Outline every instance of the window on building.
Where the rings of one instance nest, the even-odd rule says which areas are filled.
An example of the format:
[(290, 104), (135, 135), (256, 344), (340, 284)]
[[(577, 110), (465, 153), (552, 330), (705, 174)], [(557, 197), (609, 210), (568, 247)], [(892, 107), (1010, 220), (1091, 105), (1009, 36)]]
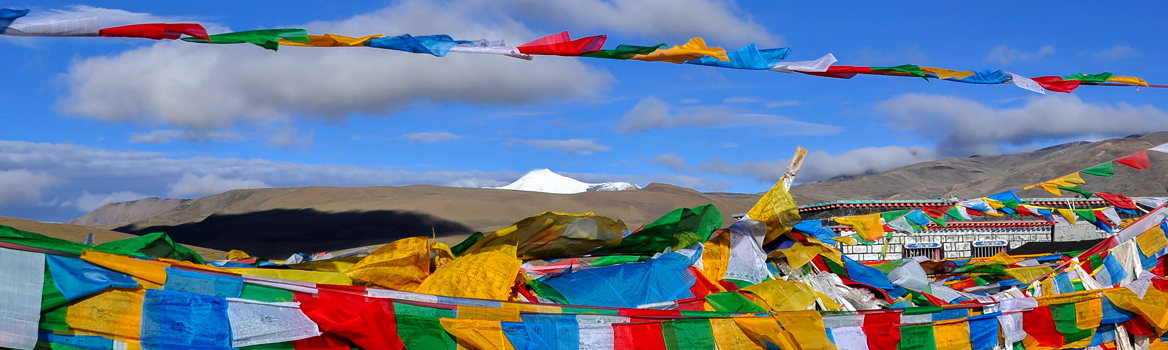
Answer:
[(995, 255), (1001, 252), (1005, 252), (1008, 246), (1008, 241), (976, 241), (971, 243), (971, 258), (990, 257)]
[(944, 258), (943, 247), (938, 243), (907, 243), (904, 247), (902, 256), (906, 258), (918, 256), (923, 256), (930, 259), (939, 260)]

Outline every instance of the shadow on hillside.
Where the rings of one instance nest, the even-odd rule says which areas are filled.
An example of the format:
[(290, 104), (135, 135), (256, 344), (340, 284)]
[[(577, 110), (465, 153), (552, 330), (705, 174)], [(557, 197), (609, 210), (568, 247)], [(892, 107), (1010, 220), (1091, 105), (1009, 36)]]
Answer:
[(174, 226), (157, 226), (138, 228), (128, 226), (118, 227), (115, 231), (138, 235), (154, 232), (166, 232), (175, 242), (226, 251), (233, 249), (242, 250), (252, 255), (280, 259), (297, 252), (311, 253), (387, 243), (402, 238), (416, 236), (428, 236), (469, 235), (474, 231), (465, 225), (423, 214), (390, 210), (334, 213), (322, 212), (312, 209), (281, 209), (241, 214), (213, 215), (201, 221)]

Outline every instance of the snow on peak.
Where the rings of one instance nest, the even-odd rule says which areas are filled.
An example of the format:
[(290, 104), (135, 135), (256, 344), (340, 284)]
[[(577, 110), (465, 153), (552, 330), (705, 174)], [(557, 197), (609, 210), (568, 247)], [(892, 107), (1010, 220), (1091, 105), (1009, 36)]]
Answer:
[(538, 169), (529, 172), (514, 182), (502, 187), (496, 187), (500, 189), (518, 190), (562, 194), (569, 194), (580, 193), (590, 191), (614, 191), (638, 189), (641, 187), (625, 182), (609, 182), (594, 184), (586, 183), (572, 178), (557, 174), (548, 169)]

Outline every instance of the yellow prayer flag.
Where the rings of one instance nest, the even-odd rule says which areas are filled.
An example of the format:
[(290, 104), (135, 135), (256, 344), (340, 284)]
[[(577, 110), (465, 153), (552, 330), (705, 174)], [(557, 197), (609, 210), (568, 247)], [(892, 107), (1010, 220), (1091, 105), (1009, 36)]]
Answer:
[(449, 245), (441, 242), (432, 242), (430, 247), (433, 257), (431, 260), (431, 269), (435, 268), (455, 259), (455, 257)]
[(747, 214), (750, 219), (766, 224), (767, 231), (764, 239), (764, 243), (770, 242), (783, 234), (789, 232), (800, 219), (796, 203), (785, 187), (781, 179), (755, 204)]
[(706, 276), (715, 281), (723, 279), (727, 270), (730, 253), (730, 236), (729, 232), (715, 232), (711, 238), (703, 244), (702, 263)]
[(145, 280), (158, 285), (162, 285), (166, 283), (166, 272), (165, 268), (170, 266), (170, 264), (154, 261), (143, 260), (130, 257), (107, 253), (88, 250), (84, 250), (82, 254), (81, 259), (99, 266)]
[(1143, 79), (1137, 77), (1123, 76), (1113, 76), (1109, 78), (1108, 77), (1107, 82), (1124, 83), (1144, 86), (1148, 86), (1148, 83)]
[(373, 35), (359, 38), (355, 38), (341, 35), (330, 34), (320, 35), (308, 35), (309, 42), (297, 42), (286, 40), (281, 40), (278, 44), (286, 46), (323, 47), (362, 47), (366, 41), (384, 36), (383, 34)]
[(1075, 187), (1078, 185), (1085, 184), (1085, 181), (1083, 180), (1078, 172), (1076, 172), (1057, 179), (1045, 182), (1045, 183), (1052, 184), (1058, 186), (1071, 187)]
[(756, 343), (740, 328), (733, 318), (711, 318), (710, 322), (714, 339), (719, 349), (751, 349), (766, 350), (765, 344)]
[(1061, 190), (1059, 189), (1057, 184), (1046, 183), (1042, 183), (1037, 186), (1039, 186), (1043, 189), (1059, 197), (1062, 197), (1061, 192)]
[(553, 305), (536, 304), (524, 302), (502, 302), (502, 307), (506, 309), (513, 309), (519, 312), (523, 312), (543, 314), (560, 314), (562, 311), (562, 307)]
[(342, 285), (352, 285), (352, 281), (344, 273), (336, 272), (324, 272), (300, 270), (282, 269), (246, 268), (227, 268), (231, 272), (243, 275), (280, 279), (294, 281), (323, 284)]
[(1009, 265), (1025, 260), (1024, 258), (1010, 256), (1010, 255), (1003, 251), (998, 253), (991, 257), (985, 260), (986, 263), (1001, 263), (1007, 265)]
[(1069, 224), (1073, 225), (1076, 223), (1075, 216), (1074, 212), (1070, 209), (1063, 209), (1059, 208), (1061, 209), (1057, 209), (1058, 213), (1066, 219)]
[(974, 75), (974, 72), (970, 71), (959, 71), (941, 68), (931, 67), (919, 67), (923, 73), (929, 74), (929, 73), (937, 75), (939, 79), (963, 79)]
[(822, 317), (818, 311), (810, 310), (803, 311), (781, 312), (772, 315), (792, 336), (800, 349), (836, 349), (835, 345), (828, 339), (824, 331), (825, 327)]
[(709, 55), (722, 61), (729, 61), (726, 51), (720, 47), (708, 47), (702, 37), (695, 37), (685, 44), (674, 46), (668, 49), (659, 49), (648, 54), (642, 54), (629, 58), (633, 60), (652, 61), (662, 61), (680, 64), (686, 61), (700, 59)]
[(1144, 256), (1151, 256), (1168, 246), (1168, 238), (1166, 238), (1165, 233), (1158, 224), (1155, 226), (1136, 237), (1136, 242)]
[(999, 209), (1005, 206), (1002, 204), (1002, 202), (992, 199), (982, 197), (984, 198), (980, 198), (988, 204), (992, 209)]
[(520, 309), (513, 307), (485, 307), (465, 305), (458, 305), (456, 315), (457, 319), (492, 321), (515, 322), (521, 322), (520, 313)]
[(496, 321), (469, 320), (463, 319), (441, 318), (439, 321), (444, 331), (451, 334), (455, 339), (459, 349), (488, 350), (495, 350), (514, 349), (503, 333), (500, 322)]
[(809, 285), (802, 282), (779, 280), (769, 280), (743, 288), (740, 290), (753, 294), (766, 304), (771, 311), (797, 311), (804, 310), (813, 305), (817, 297), (816, 291)]
[(880, 212), (872, 214), (841, 218), (833, 217), (836, 222), (850, 227), (857, 232), (858, 235), (865, 240), (872, 241), (883, 238), (885, 234), (881, 220)]
[(78, 334), (91, 335), (98, 335), (117, 340), (136, 343), (140, 335), (140, 330), (142, 307), (145, 291), (144, 287), (134, 289), (111, 289), (77, 301), (66, 308), (66, 322), (71, 330)]
[(1042, 295), (1046, 296), (1049, 295), (1056, 295), (1054, 288), (1053, 278), (1047, 278), (1039, 283), (1042, 291)]
[(838, 303), (829, 296), (821, 292), (817, 291), (819, 301), (823, 304), (824, 308), (828, 311), (846, 311)]
[(1099, 327), (1103, 316), (1102, 312), (1102, 299), (1098, 297), (1075, 303), (1076, 319), (1078, 329), (1093, 329)]
[[(795, 339), (789, 331), (782, 328), (775, 318), (766, 316), (760, 317), (746, 316), (730, 318), (738, 327), (742, 333), (754, 343), (759, 346), (766, 348), (764, 340), (777, 346), (781, 349), (797, 349)], [(824, 329), (821, 325), (820, 332)]]
[(349, 278), (366, 282), (382, 287), (402, 291), (414, 291), (430, 273), (430, 240), (426, 237), (411, 237), (394, 241), (379, 248), (371, 254), (365, 257), (344, 272)]
[(520, 271), (521, 261), (516, 258), (516, 246), (500, 246), (495, 249), (462, 256), (437, 269), (421, 283), (415, 292), (443, 296), (497, 300), (508, 300), (512, 292), (512, 288)]
[(238, 260), (252, 257), (247, 253), (240, 250), (232, 249), (234, 250), (229, 251), (226, 257), (226, 260)]
[(834, 240), (843, 244), (850, 246), (854, 246), (858, 244), (857, 240), (852, 236), (849, 236), (845, 237), (840, 237), (834, 238)]
[(515, 246), (517, 257), (524, 260), (558, 258), (585, 254), (599, 247), (608, 247), (618, 245), (622, 238), (622, 234), (627, 228), (623, 221), (595, 215), (594, 213), (575, 214), (552, 212), (548, 211), (519, 221), (510, 226), (487, 235), (465, 250), (461, 255), (468, 255), (502, 246)]
[(936, 322), (933, 325), (934, 336), (937, 350), (967, 350), (971, 349), (970, 332), (967, 320), (963, 319), (952, 320)]
[(1047, 266), (1036, 266), (1034, 267), (1028, 267), (1008, 268), (1004, 270), (1009, 276), (1013, 277), (1022, 283), (1028, 284), (1051, 270), (1051, 268)]

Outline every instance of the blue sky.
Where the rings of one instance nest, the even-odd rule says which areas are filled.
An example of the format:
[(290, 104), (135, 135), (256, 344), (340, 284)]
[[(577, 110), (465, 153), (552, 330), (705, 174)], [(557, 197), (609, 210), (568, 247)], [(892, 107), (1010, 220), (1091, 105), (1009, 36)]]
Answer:
[[(182, 42), (105, 38), (0, 38), (0, 62), (6, 62), (6, 81), (0, 104), (0, 216), (67, 222), (104, 203), (147, 197), (193, 198), (244, 187), (411, 185), (496, 186), (506, 184), (531, 169), (546, 168), (586, 181), (664, 182), (706, 191), (761, 192), (775, 182), (796, 145), (811, 150), (800, 181), (883, 170), (934, 159), (1025, 151), (1072, 140), (1093, 140), (1168, 129), (1168, 90), (1084, 86), (1072, 94), (1038, 94), (1008, 85), (985, 86), (897, 77), (859, 76), (850, 80), (661, 63), (542, 56), (530, 62), (506, 57), (455, 53), (443, 58), (367, 48), (283, 48), (277, 53), (248, 45), (200, 45)], [(1168, 49), (1164, 2), (1119, 3), (1077, 2), (1044, 3), (980, 2), (975, 6), (930, 2), (823, 4), (816, 2), (726, 2), (715, 0), (471, 0), (425, 1), (280, 2), (278, 6), (256, 2), (202, 1), (196, 6), (154, 1), (109, 1), (97, 4), (49, 1), (5, 6), (33, 9), (31, 16), (97, 17), (104, 27), (136, 23), (198, 21), (212, 32), (291, 27), (351, 36), (448, 34), (458, 39), (502, 39), (512, 46), (567, 29), (575, 37), (608, 33), (608, 49), (618, 44), (680, 44), (696, 35), (730, 51), (754, 42), (762, 48), (792, 47), (788, 61), (812, 60), (832, 52), (842, 65), (879, 66), (914, 64), (961, 70), (1000, 69), (1029, 77), (1107, 72), (1168, 84), (1168, 73), (1156, 63)]]

